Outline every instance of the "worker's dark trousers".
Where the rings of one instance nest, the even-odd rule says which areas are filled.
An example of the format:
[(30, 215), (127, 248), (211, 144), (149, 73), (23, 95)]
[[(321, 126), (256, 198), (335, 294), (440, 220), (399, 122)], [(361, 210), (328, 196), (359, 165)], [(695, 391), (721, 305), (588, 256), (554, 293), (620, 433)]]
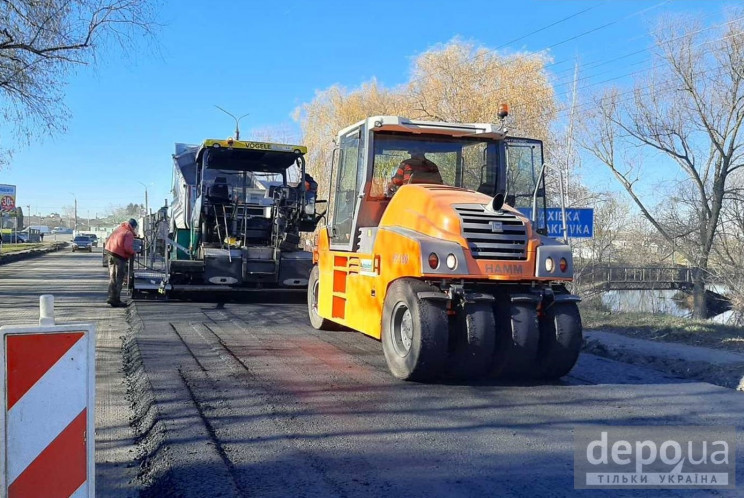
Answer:
[(114, 302), (120, 302), (120, 295), (124, 280), (127, 275), (127, 260), (122, 258), (116, 257), (110, 254), (109, 259), (109, 268), (110, 280), (108, 290), (108, 298), (107, 302), (111, 303)]

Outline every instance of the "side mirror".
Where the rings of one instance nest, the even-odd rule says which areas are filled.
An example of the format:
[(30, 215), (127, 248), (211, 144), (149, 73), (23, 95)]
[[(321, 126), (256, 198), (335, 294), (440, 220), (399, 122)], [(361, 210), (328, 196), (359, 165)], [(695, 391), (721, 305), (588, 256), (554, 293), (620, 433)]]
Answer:
[(508, 194), (505, 199), (505, 203), (510, 206), (513, 207), (515, 206), (516, 202), (516, 195), (514, 194)]

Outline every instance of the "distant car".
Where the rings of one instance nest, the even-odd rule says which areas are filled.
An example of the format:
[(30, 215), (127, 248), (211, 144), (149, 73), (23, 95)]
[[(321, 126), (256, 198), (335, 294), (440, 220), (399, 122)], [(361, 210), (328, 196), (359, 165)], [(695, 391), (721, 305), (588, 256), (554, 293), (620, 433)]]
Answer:
[(72, 229), (61, 227), (56, 227), (50, 231), (53, 234), (70, 234), (74, 231)]
[(96, 234), (88, 233), (83, 233), (82, 236), (86, 236), (90, 238), (93, 246), (96, 247), (98, 246), (98, 238)]
[(92, 252), (92, 248), (93, 246), (92, 241), (89, 237), (85, 236), (77, 235), (72, 242), (72, 252), (81, 251), (85, 251)]
[(2, 243), (24, 243), (28, 242), (29, 237), (27, 233), (17, 232), (7, 232), (0, 234), (1, 240), (2, 238)]

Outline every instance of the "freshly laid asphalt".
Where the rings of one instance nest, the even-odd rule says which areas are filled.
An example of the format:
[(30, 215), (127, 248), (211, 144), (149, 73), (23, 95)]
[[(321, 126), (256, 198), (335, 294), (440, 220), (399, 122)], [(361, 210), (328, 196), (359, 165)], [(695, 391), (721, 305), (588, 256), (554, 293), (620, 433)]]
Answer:
[[(744, 394), (706, 383), (685, 381), (652, 370), (585, 354), (571, 374), (557, 384), (500, 382), (420, 384), (396, 381), (387, 371), (379, 342), (354, 332), (318, 332), (309, 327), (303, 296), (265, 293), (222, 304), (206, 300), (182, 301), (140, 300), (127, 311), (104, 306), (106, 276), (98, 255), (62, 253), (0, 267), (0, 323), (36, 321), (39, 294), (50, 292), (57, 298), (58, 322), (93, 321), (98, 324), (96, 468), (98, 495), (197, 496), (538, 496), (593, 495), (708, 496), (707, 490), (599, 491), (573, 490), (573, 430), (590, 425), (731, 426), (738, 428), (738, 455), (744, 450)], [(737, 481), (744, 486), (744, 461), (738, 457)], [(723, 490), (721, 496), (738, 496), (737, 490)]]

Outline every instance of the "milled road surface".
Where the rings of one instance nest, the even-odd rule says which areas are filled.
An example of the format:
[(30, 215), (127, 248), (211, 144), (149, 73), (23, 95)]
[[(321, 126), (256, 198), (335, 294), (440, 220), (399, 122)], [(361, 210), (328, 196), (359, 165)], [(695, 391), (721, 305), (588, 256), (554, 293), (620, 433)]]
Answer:
[[(97, 428), (97, 476), (105, 469), (132, 471), (119, 474), (147, 484), (146, 496), (558, 496), (581, 494), (620, 496), (622, 491), (587, 492), (573, 490), (573, 429), (587, 425), (734, 426), (744, 430), (744, 396), (729, 389), (672, 378), (651, 370), (584, 354), (571, 376), (556, 384), (479, 383), (419, 384), (396, 381), (387, 371), (379, 342), (353, 332), (317, 332), (308, 325), (303, 297), (264, 293), (239, 303), (188, 301), (139, 301), (129, 317), (137, 343), (129, 341), (125, 352), (136, 415), (133, 421), (139, 434), (137, 451), (131, 453), (133, 469), (106, 463), (122, 454), (116, 448), (132, 449), (125, 429), (108, 425)], [(98, 317), (99, 327), (117, 326), (126, 313), (100, 306), (105, 283), (99, 257), (66, 253), (33, 260), (42, 266), (11, 270), (12, 286), (24, 294), (9, 303), (15, 291), (6, 288), (8, 267), (0, 267), (0, 321), (15, 313), (18, 306), (35, 311), (41, 289), (29, 288), (39, 272), (49, 280), (55, 267), (65, 268), (56, 284), (66, 321), (73, 315)], [(118, 361), (99, 362), (98, 398), (109, 399), (124, 386), (105, 380), (121, 374), (121, 340), (98, 355), (119, 355)], [(122, 492), (121, 479), (98, 479), (100, 497)], [(634, 491), (643, 496), (704, 496), (709, 491)], [(744, 466), (740, 457), (736, 480), (744, 485)], [(744, 438), (738, 437), (739, 456), (744, 454)], [(736, 491), (721, 491), (720, 496), (737, 496)], [(138, 453), (147, 457), (135, 462)]]
[(73, 253), (69, 249), (26, 260), (0, 265), (0, 325), (38, 325), (39, 313), (39, 295), (52, 294), (55, 298), (55, 315), (57, 324), (82, 323), (95, 323), (97, 328), (96, 353), (96, 490), (97, 496), (116, 497), (138, 496), (140, 487), (137, 480), (136, 458), (138, 449), (134, 440), (135, 434), (130, 426), (131, 410), (127, 400), (122, 358), (122, 338), (128, 331), (125, 310), (112, 308), (105, 303), (108, 278), (106, 269), (101, 266), (101, 249), (97, 248), (91, 253)]

